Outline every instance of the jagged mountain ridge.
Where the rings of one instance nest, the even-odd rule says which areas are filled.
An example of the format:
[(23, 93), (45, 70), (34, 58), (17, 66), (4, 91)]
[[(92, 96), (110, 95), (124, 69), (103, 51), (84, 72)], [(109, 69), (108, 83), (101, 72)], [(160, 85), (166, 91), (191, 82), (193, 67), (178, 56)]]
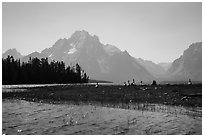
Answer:
[(2, 57), (4, 58), (11, 54), (15, 58), (21, 58), (22, 61), (27, 61), (31, 55), (31, 57), (36, 57), (41, 58), (48, 57), (48, 60), (64, 61), (66, 65), (73, 65), (77, 63), (83, 68), (92, 79), (112, 81), (115, 82), (121, 82), (129, 80), (135, 79), (135, 81), (151, 81), (154, 79), (162, 81), (163, 80), (177, 81), (182, 80), (188, 80), (189, 77), (193, 80), (202, 80), (202, 42), (192, 44), (188, 49), (184, 51), (183, 55), (172, 63), (164, 63), (156, 64), (151, 61), (141, 59), (137, 59), (129, 55), (128, 51), (122, 51), (116, 47), (112, 45), (108, 44), (105, 45), (100, 42), (98, 36), (92, 35), (85, 31), (77, 31), (68, 39), (59, 39), (52, 47), (44, 49), (41, 53), (37, 52), (34, 52), (26, 56), (23, 56), (15, 50), (9, 50), (4, 53)]
[(64, 61), (67, 65), (79, 63), (82, 67), (92, 79), (106, 80), (116, 82), (131, 80), (134, 78), (136, 80), (150, 81), (154, 79), (154, 77), (141, 65), (131, 57), (127, 51), (122, 52), (121, 50), (116, 47), (109, 44), (105, 45), (101, 43), (96, 35), (92, 36), (86, 31), (77, 31), (68, 39), (61, 39), (56, 42), (53, 46), (42, 51), (42, 53), (55, 60), (60, 60)]

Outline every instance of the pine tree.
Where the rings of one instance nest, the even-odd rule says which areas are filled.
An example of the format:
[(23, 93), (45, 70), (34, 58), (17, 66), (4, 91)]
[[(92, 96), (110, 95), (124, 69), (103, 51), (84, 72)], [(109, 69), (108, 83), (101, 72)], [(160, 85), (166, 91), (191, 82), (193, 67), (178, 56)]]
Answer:
[(73, 67), (67, 66), (66, 68), (64, 62), (55, 62), (54, 60), (49, 63), (47, 58), (43, 58), (40, 60), (37, 58), (29, 58), (28, 62), (22, 62), (21, 64), (20, 60), (15, 60), (12, 56), (8, 56), (6, 59), (2, 59), (2, 84), (38, 84), (59, 83), (87, 83), (89, 78), (85, 72), (81, 68), (78, 63)]

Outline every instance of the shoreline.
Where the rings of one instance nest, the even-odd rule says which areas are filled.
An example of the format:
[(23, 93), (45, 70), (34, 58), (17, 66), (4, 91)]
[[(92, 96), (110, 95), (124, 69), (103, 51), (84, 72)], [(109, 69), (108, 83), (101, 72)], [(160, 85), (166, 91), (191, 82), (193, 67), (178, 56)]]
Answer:
[(120, 104), (127, 106), (131, 104), (137, 103), (150, 104), (158, 104), (174, 106), (193, 107), (202, 107), (202, 84), (188, 85), (172, 85), (168, 86), (164, 85), (153, 86), (149, 85), (137, 86), (133, 86), (125, 87), (121, 85), (101, 85), (97, 88), (92, 84), (63, 84), (53, 85), (49, 85), (30, 85), (18, 86), (14, 85), (9, 87), (6, 87), (2, 88), (2, 99), (21, 99), (31, 101), (37, 101), (60, 102), (72, 102), (76, 104), (82, 102), (86, 103), (93, 102), (97, 102), (101, 104), (111, 104), (115, 105)]

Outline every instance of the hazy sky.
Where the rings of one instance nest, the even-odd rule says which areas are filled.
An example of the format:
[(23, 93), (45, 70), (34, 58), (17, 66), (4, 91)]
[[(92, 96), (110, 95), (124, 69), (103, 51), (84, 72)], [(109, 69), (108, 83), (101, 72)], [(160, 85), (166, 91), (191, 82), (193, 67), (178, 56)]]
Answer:
[(202, 3), (146, 3), (139, 3), (134, 3), (3, 3), (2, 31), (2, 51), (4, 52), (11, 48), (16, 48), (21, 54), (25, 55), (35, 51), (41, 52), (43, 49), (51, 47), (59, 38), (68, 38), (77, 30), (87, 30), (90, 34), (99, 36), (100, 41), (105, 44), (109, 44), (117, 46), (120, 50), (127, 50), (132, 56), (154, 61), (155, 62), (170, 62), (179, 57), (188, 46), (192, 43), (202, 41)]

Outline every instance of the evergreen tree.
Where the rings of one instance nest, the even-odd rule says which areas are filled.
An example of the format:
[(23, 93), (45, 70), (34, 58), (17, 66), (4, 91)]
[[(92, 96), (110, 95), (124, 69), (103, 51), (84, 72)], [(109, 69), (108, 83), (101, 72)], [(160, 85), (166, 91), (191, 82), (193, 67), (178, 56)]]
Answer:
[(15, 60), (12, 56), (8, 56), (6, 59), (2, 59), (2, 83), (3, 85), (8, 84), (38, 84), (59, 83), (87, 83), (89, 78), (86, 73), (82, 70), (78, 63), (77, 65), (76, 63), (75, 67), (65, 66), (64, 62), (59, 62), (51, 61), (49, 64), (48, 59), (49, 58), (42, 58), (41, 60), (37, 58), (29, 58), (28, 62), (22, 62), (21, 64), (20, 60)]

